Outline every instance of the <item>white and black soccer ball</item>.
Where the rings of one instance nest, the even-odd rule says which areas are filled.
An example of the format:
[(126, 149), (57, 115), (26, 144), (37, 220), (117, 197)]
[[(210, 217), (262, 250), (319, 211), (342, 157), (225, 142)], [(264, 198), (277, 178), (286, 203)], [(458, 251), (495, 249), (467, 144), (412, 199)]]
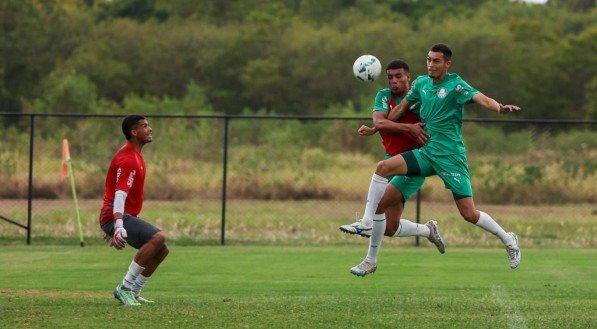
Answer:
[(381, 72), (382, 68), (381, 62), (373, 55), (363, 55), (357, 58), (353, 65), (353, 74), (356, 79), (367, 82), (371, 82), (378, 78)]

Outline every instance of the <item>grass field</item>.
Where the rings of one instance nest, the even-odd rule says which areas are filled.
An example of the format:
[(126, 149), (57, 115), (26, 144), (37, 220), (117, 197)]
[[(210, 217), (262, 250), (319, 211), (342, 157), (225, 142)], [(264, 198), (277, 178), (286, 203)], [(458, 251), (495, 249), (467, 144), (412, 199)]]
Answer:
[(3, 246), (0, 250), (0, 327), (5, 328), (105, 328), (112, 327), (135, 328), (479, 328), (597, 328), (597, 249), (551, 249), (523, 248), (523, 261), (518, 269), (510, 271), (503, 248), (449, 248), (443, 256), (431, 248), (422, 248), (389, 246), (381, 251), (378, 271), (371, 276), (360, 278), (350, 275), (348, 269), (360, 261), (366, 250), (365, 239), (361, 245), (332, 246), (324, 244), (317, 246), (173, 246), (171, 254), (146, 287), (144, 296), (157, 300), (157, 304), (131, 308), (120, 306), (110, 292), (122, 278), (133, 254), (130, 248), (118, 252), (105, 246)]

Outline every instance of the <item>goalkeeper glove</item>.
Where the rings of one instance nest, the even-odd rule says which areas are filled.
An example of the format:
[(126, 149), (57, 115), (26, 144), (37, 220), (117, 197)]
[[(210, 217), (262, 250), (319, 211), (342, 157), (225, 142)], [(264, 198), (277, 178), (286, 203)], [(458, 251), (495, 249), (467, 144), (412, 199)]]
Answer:
[(127, 233), (123, 226), (123, 222), (122, 219), (116, 219), (115, 221), (114, 228), (114, 232), (113, 237), (111, 243), (112, 246), (119, 250), (124, 248), (126, 244)]

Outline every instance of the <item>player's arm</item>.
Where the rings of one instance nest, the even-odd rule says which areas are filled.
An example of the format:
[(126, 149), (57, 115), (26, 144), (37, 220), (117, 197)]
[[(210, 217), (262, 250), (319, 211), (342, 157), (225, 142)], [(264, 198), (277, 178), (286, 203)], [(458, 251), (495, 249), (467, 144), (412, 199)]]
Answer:
[(127, 233), (123, 226), (123, 218), (125, 203), (127, 196), (126, 192), (122, 190), (116, 190), (114, 200), (113, 208), (114, 228), (114, 232), (113, 237), (111, 241), (111, 245), (118, 249), (123, 249), (126, 245)]
[[(399, 123), (388, 119), (388, 113), (381, 111), (377, 111), (372, 114), (375, 129), (378, 131), (389, 132), (401, 132), (410, 134), (417, 141), (422, 145), (426, 143), (430, 136), (425, 132), (423, 123), (416, 123), (412, 124), (406, 123)], [(393, 112), (397, 109), (393, 109), (390, 114)]]
[(400, 103), (393, 108), (390, 112), (387, 118), (391, 121), (396, 121), (405, 113), (407, 109), (408, 109), (413, 105), (405, 98), (402, 99)]
[(366, 125), (362, 125), (358, 130), (359, 135), (364, 136), (369, 136), (374, 134), (379, 131), (390, 132), (409, 132), (409, 124), (396, 123), (388, 120), (388, 116), (387, 112), (381, 111), (374, 111), (372, 117), (373, 122), (374, 124), (372, 128)]
[(501, 114), (506, 114), (512, 112), (516, 112), (521, 110), (519, 106), (513, 105), (503, 105), (499, 103), (494, 99), (487, 96), (479, 92), (474, 95), (472, 99), (473, 102), (482, 106), (488, 109)]

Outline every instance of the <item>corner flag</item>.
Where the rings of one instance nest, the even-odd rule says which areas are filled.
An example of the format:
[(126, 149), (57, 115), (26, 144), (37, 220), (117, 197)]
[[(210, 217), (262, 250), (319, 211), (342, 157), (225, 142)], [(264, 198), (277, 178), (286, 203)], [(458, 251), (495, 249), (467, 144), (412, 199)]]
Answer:
[(84, 245), (84, 240), (81, 223), (78, 202), (77, 197), (72, 166), (69, 149), (68, 140), (63, 138), (62, 157), (62, 163), (60, 169), (60, 175), (63, 182), (67, 177), (70, 177), (70, 183), (74, 201), (77, 219), (78, 227), (80, 238), (80, 244), (82, 248)]

